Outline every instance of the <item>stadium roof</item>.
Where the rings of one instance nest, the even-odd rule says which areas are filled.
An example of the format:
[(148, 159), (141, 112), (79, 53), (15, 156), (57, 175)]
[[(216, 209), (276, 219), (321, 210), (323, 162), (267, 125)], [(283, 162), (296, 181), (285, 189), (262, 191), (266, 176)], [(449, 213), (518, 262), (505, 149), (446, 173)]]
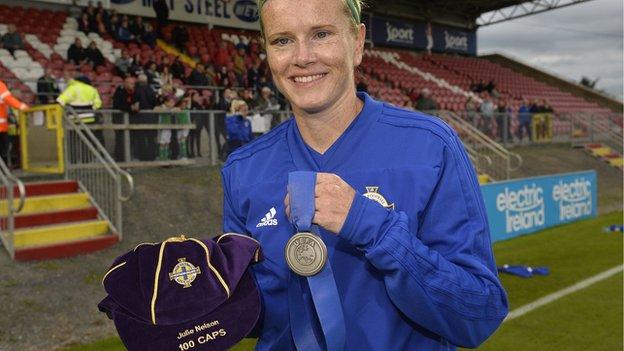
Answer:
[(385, 14), (402, 17), (408, 17), (431, 19), (443, 19), (464, 26), (484, 26), (555, 9), (591, 0), (533, 0), (529, 1), (523, 0), (371, 0), (369, 10), (378, 14)]

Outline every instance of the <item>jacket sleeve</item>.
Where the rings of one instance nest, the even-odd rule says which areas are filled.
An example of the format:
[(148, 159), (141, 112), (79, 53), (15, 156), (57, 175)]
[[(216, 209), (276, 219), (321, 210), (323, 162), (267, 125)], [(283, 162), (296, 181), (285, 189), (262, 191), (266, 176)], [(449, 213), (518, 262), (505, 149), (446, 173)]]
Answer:
[(28, 106), (13, 96), (4, 83), (0, 83), (0, 103), (5, 103), (13, 108), (22, 110), (27, 108)]
[(248, 234), (243, 220), (237, 213), (236, 214), (234, 200), (231, 193), (231, 189), (229, 183), (228, 174), (226, 170), (222, 170), (221, 172), (223, 188), (223, 233), (233, 232), (234, 233), (244, 234)]
[(457, 136), (454, 132), (445, 142), (442, 153), (438, 180), (425, 208), (418, 218), (417, 232), (410, 232), (409, 218), (404, 212), (387, 210), (376, 202), (357, 194), (339, 235), (362, 251), (371, 264), (383, 273), (387, 292), (395, 306), (414, 322), (458, 346), (474, 348), (487, 339), (496, 329), (507, 314), (508, 308), (506, 295), (498, 279), (492, 253), (485, 208), (473, 168)]

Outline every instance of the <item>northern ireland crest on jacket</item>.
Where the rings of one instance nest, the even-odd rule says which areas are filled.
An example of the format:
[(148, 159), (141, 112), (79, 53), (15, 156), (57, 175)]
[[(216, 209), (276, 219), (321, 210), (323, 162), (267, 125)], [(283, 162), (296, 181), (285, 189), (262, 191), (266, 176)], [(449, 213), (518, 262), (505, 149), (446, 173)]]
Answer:
[(367, 192), (362, 195), (366, 197), (377, 202), (387, 209), (394, 209), (394, 203), (388, 203), (388, 202), (385, 197), (378, 192), (379, 191), (379, 187), (375, 186), (366, 186), (365, 189), (366, 187)]

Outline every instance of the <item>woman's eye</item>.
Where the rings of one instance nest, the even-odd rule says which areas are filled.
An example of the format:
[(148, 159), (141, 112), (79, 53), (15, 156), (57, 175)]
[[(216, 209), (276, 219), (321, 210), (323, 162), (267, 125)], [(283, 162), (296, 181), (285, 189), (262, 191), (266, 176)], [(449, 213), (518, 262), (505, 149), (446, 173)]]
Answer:
[(329, 33), (325, 31), (320, 31), (322, 32), (318, 32), (316, 35), (319, 39), (323, 39), (327, 37), (328, 35), (329, 37)]
[(289, 43), (289, 39), (287, 38), (279, 38), (274, 41), (274, 44), (281, 45), (285, 45)]

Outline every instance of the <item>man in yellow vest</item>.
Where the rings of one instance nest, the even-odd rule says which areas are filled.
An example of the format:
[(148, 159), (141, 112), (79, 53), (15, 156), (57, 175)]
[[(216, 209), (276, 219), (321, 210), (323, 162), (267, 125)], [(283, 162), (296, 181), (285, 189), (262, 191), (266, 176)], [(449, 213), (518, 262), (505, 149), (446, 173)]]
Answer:
[(78, 113), (78, 116), (82, 122), (87, 124), (96, 122), (96, 114), (92, 111), (101, 108), (102, 102), (98, 92), (91, 84), (91, 81), (86, 77), (81, 76), (69, 81), (67, 88), (63, 91), (56, 101), (63, 106), (69, 105), (74, 108), (77, 112), (80, 110), (85, 110), (89, 112)]
[[(102, 104), (98, 91), (91, 85), (91, 81), (86, 77), (80, 76), (69, 81), (67, 87), (59, 96), (56, 100), (61, 106), (71, 106), (76, 112), (79, 120), (86, 124), (92, 124), (99, 122), (98, 117), (94, 111), (100, 108)], [(95, 130), (93, 133), (103, 146), (104, 142), (102, 130)]]

